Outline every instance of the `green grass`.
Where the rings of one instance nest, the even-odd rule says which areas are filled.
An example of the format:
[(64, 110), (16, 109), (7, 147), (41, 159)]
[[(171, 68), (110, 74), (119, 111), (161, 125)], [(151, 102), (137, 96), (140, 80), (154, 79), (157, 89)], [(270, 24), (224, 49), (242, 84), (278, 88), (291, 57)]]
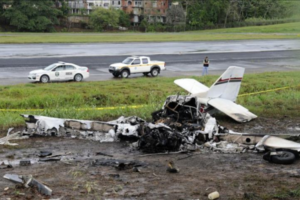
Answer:
[[(166, 97), (173, 94), (187, 94), (184, 90), (175, 85), (173, 81), (178, 78), (165, 78), (161, 77), (151, 78), (142, 77), (134, 79), (124, 79), (96, 82), (86, 82), (78, 83), (74, 82), (42, 84), (23, 84), (12, 86), (0, 86), (0, 129), (5, 130), (11, 126), (17, 126), (25, 124), (20, 114), (33, 114), (64, 118), (99, 120), (104, 121), (117, 118), (122, 115), (128, 116), (135, 115), (147, 119), (151, 119), (151, 112), (160, 109)], [(300, 103), (300, 71), (295, 71), (291, 72), (272, 72), (257, 74), (245, 74), (242, 84), (240, 94), (250, 93), (288, 86), (294, 86), (287, 89), (246, 96), (242, 96), (238, 97), (237, 103), (241, 104), (260, 117), (273, 117), (278, 118), (284, 116), (299, 117)], [(204, 77), (190, 77), (198, 80), (204, 84), (209, 86), (215, 81), (218, 76), (213, 76), (209, 75)], [(97, 110), (97, 107), (115, 107), (112, 109)], [(127, 107), (134, 105), (144, 105), (135, 109)], [(12, 109), (23, 109), (20, 112)], [(119, 107), (124, 105), (124, 109)]]
[(295, 22), (293, 23), (289, 23), (272, 25), (262, 26), (250, 26), (237, 28), (233, 28), (219, 29), (212, 30), (198, 31), (201, 33), (246, 33), (278, 33), (285, 34), (286, 33), (293, 34), (291, 33), (300, 34), (300, 22)]
[(300, 39), (300, 21), (295, 23), (290, 23), (273, 25), (263, 26), (256, 26), (237, 28), (220, 29), (200, 31), (194, 31), (174, 33), (0, 33), (0, 43), (6, 44), (23, 43), (94, 43), (117, 42), (160, 42), (183, 41), (203, 41), (226, 40), (272, 39)]

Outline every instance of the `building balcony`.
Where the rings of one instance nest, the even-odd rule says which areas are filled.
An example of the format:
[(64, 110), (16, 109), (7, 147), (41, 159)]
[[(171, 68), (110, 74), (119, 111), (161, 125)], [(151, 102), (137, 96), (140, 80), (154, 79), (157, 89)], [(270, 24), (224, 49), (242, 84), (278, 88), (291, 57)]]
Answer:
[(68, 2), (68, 6), (71, 8), (77, 8), (75, 9), (85, 8), (85, 6), (83, 2)]
[(142, 5), (137, 5), (133, 4), (132, 7), (138, 8), (142, 8), (144, 6)]

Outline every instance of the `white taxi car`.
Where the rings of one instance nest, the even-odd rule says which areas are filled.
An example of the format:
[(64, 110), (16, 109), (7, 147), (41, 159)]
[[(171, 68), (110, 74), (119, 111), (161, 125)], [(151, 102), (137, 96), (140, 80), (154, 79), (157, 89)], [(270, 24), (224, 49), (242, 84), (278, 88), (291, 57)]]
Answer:
[(79, 66), (75, 64), (62, 62), (58, 62), (50, 65), (44, 69), (34, 70), (30, 72), (29, 71), (28, 79), (32, 81), (39, 81), (43, 83), (46, 83), (51, 81), (72, 80), (79, 82), (89, 77), (89, 69), (86, 67)]

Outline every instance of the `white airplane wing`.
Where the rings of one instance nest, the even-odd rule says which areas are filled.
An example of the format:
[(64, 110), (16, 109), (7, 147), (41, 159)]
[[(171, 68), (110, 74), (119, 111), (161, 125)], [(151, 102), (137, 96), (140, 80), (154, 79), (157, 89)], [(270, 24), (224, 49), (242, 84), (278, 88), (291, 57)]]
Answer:
[(235, 120), (239, 122), (246, 122), (251, 120), (252, 119), (257, 118), (257, 116), (244, 107), (235, 103), (230, 100), (220, 98), (216, 98), (208, 101), (208, 104), (212, 106), (220, 111), (224, 113)]
[(194, 79), (178, 79), (173, 82), (187, 91), (192, 94), (203, 93), (203, 92), (207, 92), (209, 89), (208, 87), (202, 84), (196, 80)]

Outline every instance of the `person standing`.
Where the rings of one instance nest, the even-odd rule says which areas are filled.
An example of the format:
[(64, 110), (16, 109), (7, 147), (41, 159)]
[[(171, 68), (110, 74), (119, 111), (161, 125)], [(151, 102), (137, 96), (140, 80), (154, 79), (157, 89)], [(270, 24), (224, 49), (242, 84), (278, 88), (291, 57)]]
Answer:
[(207, 56), (206, 56), (204, 60), (203, 61), (203, 68), (202, 75), (203, 77), (206, 73), (206, 76), (208, 74), (209, 60)]

